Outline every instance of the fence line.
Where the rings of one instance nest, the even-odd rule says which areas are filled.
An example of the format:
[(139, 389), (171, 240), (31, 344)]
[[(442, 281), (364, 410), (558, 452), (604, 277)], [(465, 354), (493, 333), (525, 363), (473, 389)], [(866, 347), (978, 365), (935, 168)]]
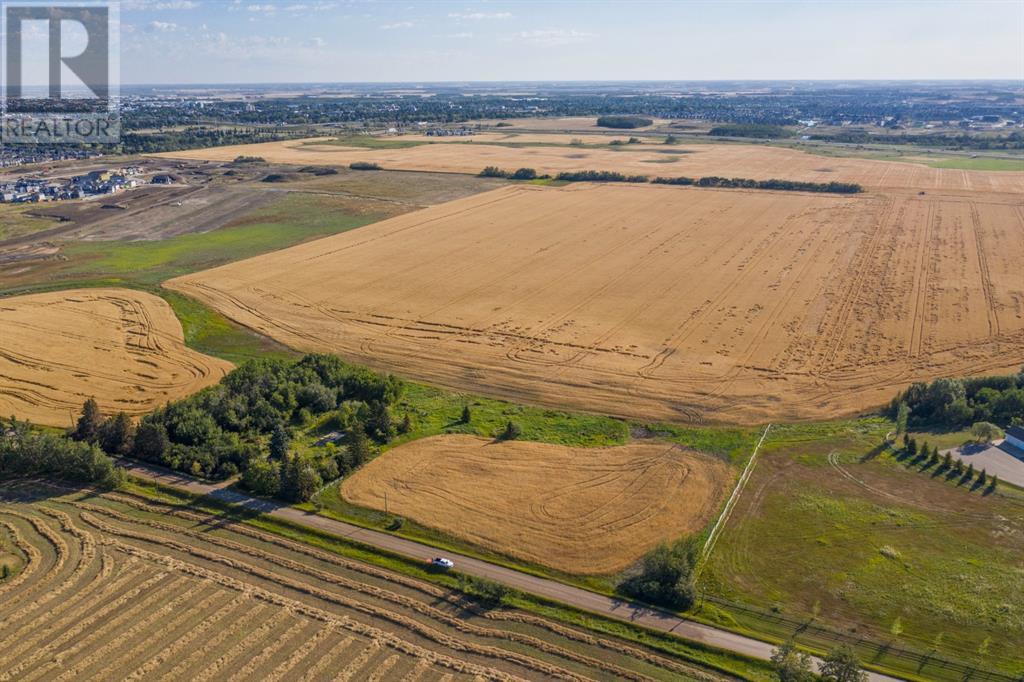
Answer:
[(695, 577), (698, 577), (726, 523), (739, 496), (750, 477), (759, 451), (771, 427), (770, 422), (766, 427), (738, 481), (735, 488), (712, 529), (701, 551), (697, 567), (694, 572)]

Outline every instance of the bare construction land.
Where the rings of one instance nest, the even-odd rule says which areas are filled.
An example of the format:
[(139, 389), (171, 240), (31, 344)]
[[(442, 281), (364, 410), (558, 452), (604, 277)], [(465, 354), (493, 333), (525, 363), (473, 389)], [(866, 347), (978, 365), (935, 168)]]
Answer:
[[(395, 148), (355, 148), (304, 140), (211, 148), (169, 153), (162, 156), (180, 159), (228, 161), (241, 155), (261, 157), (272, 163), (346, 165), (353, 162), (374, 162), (388, 169), (449, 172), (477, 174), (487, 165), (513, 170), (520, 167), (532, 167), (542, 174), (588, 169), (657, 176), (676, 177), (724, 176), (758, 179), (779, 178), (789, 180), (817, 182), (854, 182), (870, 188), (1002, 192), (1024, 194), (1024, 172), (969, 171), (932, 168), (919, 164), (849, 158), (826, 158), (790, 149), (744, 144), (624, 145), (619, 148), (550, 146), (565, 141), (565, 136), (552, 136), (548, 146), (503, 146), (492, 143), (501, 136), (487, 136), (493, 141), (467, 142), (460, 138), (439, 138), (437, 143)], [(618, 131), (618, 137), (629, 137), (629, 131)], [(406, 138), (398, 137), (392, 139), (399, 143)]]
[(245, 525), (122, 493), (82, 493), (31, 483), (0, 486), (0, 539), (16, 549), (23, 567), (0, 584), (0, 680), (75, 679), (159, 680), (543, 680), (628, 679), (632, 680), (721, 679), (682, 661), (611, 637), (600, 637), (509, 608), (484, 609), (435, 584), (391, 572)]
[(607, 448), (577, 448), (520, 441), (496, 441), (463, 435), (444, 435), (412, 441), (386, 453), (344, 480), (340, 494), (351, 503), (383, 510), (387, 501), (389, 511), (505, 554), (577, 574), (609, 574), (626, 568), (657, 543), (700, 531), (715, 513), (733, 476), (729, 467), (719, 460), (668, 443), (642, 442)]
[(1015, 197), (901, 194), (842, 197), (798, 193), (646, 186), (520, 187), (505, 188), (394, 218), (365, 228), (169, 281), (169, 287), (199, 298), (240, 323), (302, 350), (335, 351), (352, 360), (442, 385), (534, 403), (646, 418), (743, 422), (834, 417), (881, 405), (899, 388), (917, 379), (1013, 371), (1024, 362), (1024, 283), (1018, 271), (1024, 252), (1024, 213)]
[(86, 398), (94, 397), (105, 414), (123, 411), (130, 415), (145, 414), (169, 400), (181, 398), (218, 381), (231, 367), (231, 363), (192, 351), (185, 346), (181, 326), (169, 305), (157, 296), (139, 291), (97, 288), (20, 296), (0, 300), (0, 413), (54, 426), (68, 426)]

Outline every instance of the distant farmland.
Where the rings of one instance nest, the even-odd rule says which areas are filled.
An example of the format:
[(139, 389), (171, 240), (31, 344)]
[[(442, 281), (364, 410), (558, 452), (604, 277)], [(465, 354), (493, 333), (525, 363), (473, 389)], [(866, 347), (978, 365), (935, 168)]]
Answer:
[(238, 156), (259, 156), (271, 163), (345, 165), (360, 161), (376, 163), (388, 169), (477, 174), (487, 165), (508, 169), (531, 167), (544, 174), (588, 169), (647, 175), (700, 177), (716, 176), (820, 182), (853, 182), (868, 188), (913, 189), (917, 190), (1024, 193), (1024, 172), (943, 169), (912, 163), (845, 158), (827, 158), (795, 150), (749, 144), (716, 143), (675, 145), (651, 143), (610, 147), (606, 143), (612, 139), (589, 135), (579, 139), (589, 144), (574, 147), (567, 144), (580, 136), (530, 134), (515, 138), (494, 134), (479, 136), (479, 141), (467, 142), (461, 138), (445, 138), (446, 142), (425, 143), (423, 137), (407, 136), (380, 139), (403, 145), (399, 148), (348, 147), (321, 140), (277, 142), (182, 151), (161, 155), (171, 158), (229, 161)]
[(333, 350), (353, 360), (434, 383), (529, 402), (644, 418), (742, 422), (833, 417), (879, 406), (912, 380), (1014, 370), (1024, 363), (1024, 283), (1018, 271), (1024, 255), (1024, 214), (1014, 196), (899, 193), (837, 197), (797, 193), (667, 187), (573, 185), (565, 188), (508, 187), (394, 218), (365, 228), (171, 281), (167, 286), (199, 298), (239, 322), (302, 350)]

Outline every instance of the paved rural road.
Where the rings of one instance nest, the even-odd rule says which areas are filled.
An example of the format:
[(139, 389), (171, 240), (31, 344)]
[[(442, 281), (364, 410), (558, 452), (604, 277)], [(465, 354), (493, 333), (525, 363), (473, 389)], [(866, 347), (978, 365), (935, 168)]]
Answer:
[[(774, 645), (734, 633), (680, 618), (670, 613), (599, 594), (476, 559), (446, 551), (442, 554), (455, 562), (457, 571), (497, 581), (522, 591), (549, 598), (595, 613), (677, 635), (683, 638), (763, 660), (770, 659)], [(251, 497), (226, 487), (226, 483), (210, 484), (148, 464), (123, 460), (120, 464), (125, 470), (138, 477), (261, 512), (405, 556), (425, 561), (440, 554), (439, 550), (417, 542), (302, 511), (280, 503)], [(878, 682), (897, 679), (870, 672), (869, 679)]]

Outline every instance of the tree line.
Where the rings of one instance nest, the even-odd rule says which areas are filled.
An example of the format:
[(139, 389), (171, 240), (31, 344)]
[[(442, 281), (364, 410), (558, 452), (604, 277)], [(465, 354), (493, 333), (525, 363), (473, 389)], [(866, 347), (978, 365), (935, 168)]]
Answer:
[(654, 178), (651, 182), (655, 184), (684, 185), (692, 185), (700, 187), (745, 188), (754, 189), (796, 191), (847, 194), (859, 193), (864, 190), (859, 184), (838, 182), (820, 183), (777, 179), (757, 180), (742, 178), (729, 178), (714, 176), (708, 176), (699, 178), (676, 177), (668, 178), (660, 177)]
[(709, 130), (708, 135), (713, 136), (738, 137), (761, 138), (781, 138), (790, 137), (795, 133), (779, 125), (752, 123), (735, 123), (715, 126)]
[[(923, 473), (931, 472), (932, 476), (942, 476), (949, 481), (956, 481), (957, 485), (969, 485), (971, 490), (985, 488), (985, 493), (990, 494), (997, 489), (999, 483), (997, 475), (989, 475), (984, 467), (980, 472), (975, 470), (973, 463), (964, 464), (963, 460), (952, 457), (949, 451), (940, 456), (938, 446), (931, 446), (925, 441), (919, 446), (914, 437), (904, 433), (902, 446), (896, 450), (896, 457), (910, 466), (917, 466), (919, 471)], [(979, 423), (982, 427), (979, 431), (987, 431), (991, 424)], [(986, 439), (982, 435), (981, 440)]]
[(0, 421), (0, 479), (18, 477), (47, 476), (63, 480), (107, 487), (117, 487), (123, 479), (123, 473), (115, 467), (112, 460), (95, 444), (73, 441), (63, 435), (33, 428), (29, 423), (11, 417), (9, 421)]
[(968, 378), (940, 378), (930, 382), (916, 382), (893, 398), (884, 412), (886, 416), (913, 427), (939, 427), (957, 429), (979, 422), (990, 422), (1004, 426), (1024, 425), (1024, 367), (1017, 374), (1011, 375)]
[(599, 127), (618, 129), (633, 129), (648, 126), (653, 123), (653, 119), (638, 116), (622, 115), (612, 115), (610, 116), (598, 116), (596, 124)]
[[(859, 184), (838, 182), (818, 183), (775, 179), (761, 180), (708, 176), (699, 178), (679, 177), (656, 177), (651, 179), (644, 175), (629, 175), (618, 172), (598, 170), (563, 171), (554, 176), (555, 180), (565, 182), (602, 182), (645, 183), (705, 187), (735, 188), (848, 194), (859, 193), (864, 190)], [(514, 171), (508, 171), (495, 166), (487, 166), (477, 176), (482, 177), (492, 177), (519, 180), (550, 179), (551, 175), (539, 175), (534, 168), (521, 168)]]
[[(74, 440), (95, 446), (107, 454), (130, 456), (203, 478), (222, 479), (241, 474), (241, 484), (258, 494), (282, 498), (289, 501), (305, 501), (325, 483), (362, 465), (372, 455), (374, 444), (384, 444), (411, 426), (408, 418), (396, 424), (389, 409), (402, 395), (404, 384), (396, 377), (349, 365), (332, 355), (312, 354), (295, 361), (262, 359), (250, 361), (233, 370), (217, 384), (182, 400), (171, 402), (135, 423), (122, 413), (103, 418), (94, 400), (87, 401), (70, 436)], [(314, 418), (330, 414), (327, 424), (342, 433), (345, 446), (317, 448), (316, 454), (294, 452), (291, 445), (293, 431), (311, 423)]]

